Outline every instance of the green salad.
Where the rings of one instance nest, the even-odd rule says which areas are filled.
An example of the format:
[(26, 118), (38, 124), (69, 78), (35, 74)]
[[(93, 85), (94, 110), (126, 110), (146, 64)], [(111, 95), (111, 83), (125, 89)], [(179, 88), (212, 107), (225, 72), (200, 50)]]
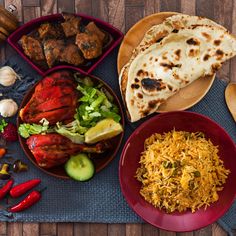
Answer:
[[(22, 137), (27, 138), (31, 135), (36, 134), (44, 134), (54, 132), (56, 132), (68, 138), (75, 143), (81, 143), (85, 142), (85, 135), (87, 131), (91, 128), (96, 126), (100, 121), (105, 120), (110, 120), (112, 119), (115, 123), (119, 123), (122, 117), (118, 114), (119, 110), (117, 106), (113, 103), (114, 99), (113, 97), (102, 84), (95, 85), (89, 76), (82, 79), (77, 77), (75, 78), (78, 83), (77, 89), (81, 95), (78, 101), (78, 106), (73, 121), (67, 124), (59, 122), (54, 126), (50, 126), (49, 122), (45, 119), (41, 119), (40, 124), (32, 124), (26, 123), (20, 124), (18, 131)], [(120, 129), (122, 130), (122, 126)]]

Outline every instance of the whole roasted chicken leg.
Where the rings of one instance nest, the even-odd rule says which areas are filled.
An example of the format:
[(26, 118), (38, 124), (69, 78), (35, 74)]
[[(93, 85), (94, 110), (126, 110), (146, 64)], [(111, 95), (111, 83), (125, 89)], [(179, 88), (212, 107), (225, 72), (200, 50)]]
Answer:
[(107, 143), (103, 142), (98, 143), (94, 145), (89, 146), (85, 144), (77, 144), (73, 143), (67, 138), (59, 134), (54, 133), (44, 135), (40, 134), (30, 136), (27, 140), (27, 144), (30, 150), (34, 156), (38, 165), (44, 168), (50, 168), (65, 163), (69, 159), (70, 155), (76, 154), (80, 152), (101, 153), (105, 151), (109, 146)]
[(72, 121), (76, 110), (78, 98), (78, 94), (76, 90), (76, 84), (73, 79), (73, 76), (67, 71), (61, 71), (52, 74), (48, 76), (41, 80), (35, 88), (35, 90), (31, 98), (27, 104), (20, 111), (20, 116), (23, 122), (28, 123), (38, 123), (44, 118), (48, 120), (51, 126), (61, 121)]

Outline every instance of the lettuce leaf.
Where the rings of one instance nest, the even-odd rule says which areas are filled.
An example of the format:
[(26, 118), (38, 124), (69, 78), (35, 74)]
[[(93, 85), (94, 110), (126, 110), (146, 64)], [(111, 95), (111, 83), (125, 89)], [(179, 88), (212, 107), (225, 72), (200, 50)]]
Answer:
[(103, 119), (107, 118), (111, 118), (115, 120), (117, 122), (119, 122), (121, 118), (119, 114), (117, 113), (119, 112), (118, 108), (113, 102), (114, 99), (102, 85), (103, 84), (100, 84), (96, 87), (92, 87), (87, 84), (81, 83), (79, 82), (77, 88), (83, 95), (79, 100), (80, 103), (75, 117), (79, 121), (81, 126), (89, 128), (95, 126), (97, 122)]
[(87, 130), (87, 128), (81, 126), (78, 120), (75, 120), (71, 122), (65, 125), (64, 125), (59, 122), (56, 125), (55, 131), (63, 136), (67, 137), (69, 139), (74, 143), (79, 143), (79, 144), (83, 143), (85, 138), (84, 139), (84, 134)]

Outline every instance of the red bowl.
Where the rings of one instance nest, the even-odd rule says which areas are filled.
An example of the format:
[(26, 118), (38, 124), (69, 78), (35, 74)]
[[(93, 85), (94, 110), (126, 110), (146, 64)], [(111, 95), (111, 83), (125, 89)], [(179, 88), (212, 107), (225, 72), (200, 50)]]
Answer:
[[(91, 155), (93, 157), (93, 161), (95, 165), (96, 173), (100, 171), (108, 165), (115, 157), (118, 151), (121, 144), (123, 138), (124, 132), (115, 137), (110, 140), (111, 144), (113, 148), (106, 152), (97, 156)], [(69, 179), (69, 177), (66, 173), (64, 169), (64, 164), (50, 169), (45, 169), (39, 166), (38, 165), (33, 155), (29, 149), (26, 143), (26, 139), (18, 135), (19, 141), (22, 148), (24, 152), (28, 158), (37, 168), (50, 175), (56, 177), (64, 179)], [(91, 75), (89, 75), (95, 83), (100, 83), (104, 85), (104, 86), (114, 98), (114, 103), (119, 107), (119, 113), (121, 117), (121, 121), (120, 122), (124, 130), (125, 121), (124, 123), (124, 114), (120, 103), (118, 98), (111, 88), (103, 81), (99, 78)], [(44, 77), (56, 71), (64, 70), (68, 70), (81, 73), (82, 75), (86, 75), (80, 70), (72, 66), (60, 66), (49, 71), (51, 72), (45, 73)], [(19, 108), (19, 110), (25, 106), (31, 97), (34, 92), (35, 88), (40, 81), (39, 81), (30, 89), (24, 97), (22, 102)], [(19, 115), (17, 118), (17, 128), (23, 122)]]
[[(166, 230), (179, 232), (192, 231), (206, 226), (211, 224), (222, 216), (230, 207), (236, 195), (236, 146), (225, 130), (212, 120), (202, 115), (192, 112), (179, 111), (175, 112), (170, 112), (157, 115), (147, 121), (137, 128), (129, 138), (126, 143), (123, 150), (119, 165), (119, 178), (122, 192), (130, 207), (142, 218), (149, 223), (155, 226)], [(155, 208), (147, 202), (144, 199), (139, 193), (141, 187), (141, 183), (137, 181), (135, 177), (136, 171), (139, 166), (140, 155), (143, 150), (144, 140), (149, 137), (154, 133), (161, 133), (173, 130), (174, 127), (177, 130), (192, 132), (202, 131), (214, 144), (219, 146), (219, 156), (224, 162), (225, 167), (231, 171), (224, 187), (223, 191), (219, 192), (219, 200), (209, 206), (206, 210), (200, 209), (193, 213), (190, 210), (182, 213), (176, 212), (169, 214), (162, 210)]]
[[(43, 23), (48, 22), (55, 22), (64, 20), (62, 14), (51, 14), (53, 15), (44, 16), (34, 19), (25, 24), (20, 27), (15, 31), (8, 37), (7, 41), (18, 53), (22, 58), (26, 61), (41, 75), (45, 74), (49, 70), (46, 70), (32, 62), (25, 54), (19, 42), (22, 36), (30, 33), (38, 27)], [(81, 17), (83, 22), (86, 23), (93, 21), (99, 28), (107, 32), (112, 38), (111, 42), (105, 47), (101, 56), (97, 58), (90, 61), (89, 65), (85, 66), (78, 67), (85, 73), (89, 73), (95, 69), (99, 64), (121, 41), (123, 37), (123, 33), (111, 25), (99, 19), (89, 16), (82, 14), (74, 14), (77, 16)], [(58, 68), (60, 66), (54, 66)]]

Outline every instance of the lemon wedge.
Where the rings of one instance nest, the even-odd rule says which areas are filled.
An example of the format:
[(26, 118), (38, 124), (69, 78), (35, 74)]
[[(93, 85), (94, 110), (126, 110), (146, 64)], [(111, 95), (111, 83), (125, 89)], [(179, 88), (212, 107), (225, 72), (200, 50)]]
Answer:
[(123, 129), (120, 123), (115, 122), (114, 120), (110, 118), (106, 118), (98, 122), (95, 126), (90, 128), (85, 134), (85, 142), (89, 144), (92, 144), (98, 142), (102, 140), (110, 139), (110, 138), (114, 137), (119, 134), (123, 131)]

